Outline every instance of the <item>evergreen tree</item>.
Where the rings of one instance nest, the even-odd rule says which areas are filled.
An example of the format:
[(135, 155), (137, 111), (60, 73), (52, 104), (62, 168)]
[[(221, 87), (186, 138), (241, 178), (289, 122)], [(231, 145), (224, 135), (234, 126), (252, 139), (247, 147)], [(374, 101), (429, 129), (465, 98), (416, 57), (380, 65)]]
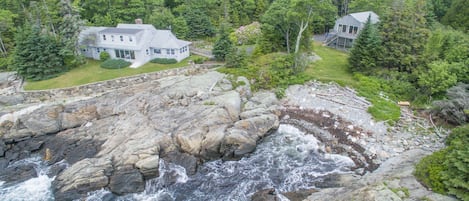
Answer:
[(57, 76), (59, 73), (64, 71), (63, 66), (64, 64), (60, 52), (61, 47), (56, 38), (47, 33), (43, 33), (41, 29), (36, 25), (32, 27), (27, 24), (20, 29), (19, 30), (15, 38), (16, 45), (13, 57), (13, 66), (18, 73), (20, 75), (29, 80), (42, 80), (51, 78)]
[(218, 38), (215, 43), (212, 52), (216, 59), (220, 61), (225, 61), (226, 57), (230, 52), (231, 51), (233, 51), (233, 44), (229, 37), (229, 32), (228, 27), (226, 24), (222, 24), (221, 28), (220, 29)]
[(458, 29), (467, 33), (469, 30), (469, 8), (467, 0), (452, 0), (451, 6), (447, 11), (445, 15), (442, 19), (442, 23), (448, 25), (452, 26), (453, 28)]
[(371, 19), (369, 15), (367, 22), (366, 22), (363, 28), (360, 32), (358, 38), (354, 42), (353, 48), (351, 50), (349, 60), (350, 69), (354, 72), (358, 72), (367, 73), (378, 65), (378, 61), (379, 55), (381, 51), (381, 41), (378, 33), (376, 27), (371, 23)]
[(245, 67), (247, 64), (247, 54), (245, 50), (243, 49), (239, 51), (237, 50), (239, 49), (234, 46), (232, 46), (230, 51), (228, 53), (225, 58), (226, 62), (226, 67), (232, 67), (230, 68), (241, 67)]
[(382, 66), (391, 69), (396, 69), (400, 72), (411, 72), (418, 66), (424, 63), (423, 53), (425, 44), (429, 34), (429, 31), (426, 26), (424, 8), (425, 0), (418, 0), (414, 2), (407, 2), (403, 0), (399, 0), (390, 8), (390, 12), (383, 16), (380, 29), (383, 42)]
[(61, 55), (63, 55), (66, 67), (74, 67), (82, 63), (83, 61), (80, 54), (78, 44), (78, 37), (82, 27), (84, 23), (81, 20), (77, 9), (73, 8), (70, 0), (60, 0), (61, 7), (60, 14), (62, 16), (62, 20), (59, 24), (58, 29), (59, 27), (59, 34), (61, 43), (62, 41), (63, 47), (61, 50)]
[(215, 32), (212, 24), (209, 17), (201, 8), (195, 7), (193, 8), (189, 8), (184, 12), (183, 16), (185, 19), (190, 30), (191, 30), (191, 34), (187, 37), (192, 39), (204, 37), (209, 37), (213, 36)]

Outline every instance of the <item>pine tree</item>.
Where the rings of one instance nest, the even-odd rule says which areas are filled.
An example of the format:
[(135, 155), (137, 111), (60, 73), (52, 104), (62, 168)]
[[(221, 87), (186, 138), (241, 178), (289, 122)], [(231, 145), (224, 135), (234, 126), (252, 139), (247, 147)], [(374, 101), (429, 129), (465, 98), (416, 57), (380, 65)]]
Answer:
[(63, 60), (60, 54), (60, 50), (61, 48), (56, 38), (48, 33), (43, 33), (38, 25), (31, 26), (27, 24), (17, 32), (15, 39), (16, 45), (13, 57), (13, 65), (18, 74), (29, 80), (42, 80), (51, 78), (57, 76), (59, 73), (64, 71), (63, 66)]
[(369, 16), (368, 19), (360, 33), (358, 37), (354, 42), (353, 48), (351, 50), (349, 59), (350, 69), (354, 72), (361, 72), (365, 74), (374, 68), (378, 65), (378, 61), (379, 55), (381, 51), (381, 41), (379, 35), (375, 26), (371, 23), (371, 19)]
[(233, 44), (229, 37), (229, 32), (228, 27), (226, 24), (222, 24), (220, 29), (218, 38), (215, 43), (212, 52), (216, 59), (220, 61), (225, 61), (226, 56), (232, 51)]
[(72, 7), (70, 0), (60, 0), (61, 7), (60, 14), (62, 16), (62, 20), (59, 24), (59, 32), (60, 40), (63, 46), (60, 52), (64, 59), (66, 67), (71, 68), (76, 66), (82, 63), (84, 61), (80, 55), (78, 44), (78, 38), (81, 28), (84, 24), (79, 15), (78, 11)]
[(382, 66), (391, 69), (396, 69), (400, 72), (411, 72), (418, 66), (422, 64), (424, 60), (423, 56), (424, 47), (430, 31), (427, 28), (423, 4), (425, 4), (424, 0), (418, 0), (414, 2), (407, 2), (403, 0), (399, 0), (390, 8), (390, 12), (383, 16), (381, 23), (381, 34), (383, 42), (383, 47)]

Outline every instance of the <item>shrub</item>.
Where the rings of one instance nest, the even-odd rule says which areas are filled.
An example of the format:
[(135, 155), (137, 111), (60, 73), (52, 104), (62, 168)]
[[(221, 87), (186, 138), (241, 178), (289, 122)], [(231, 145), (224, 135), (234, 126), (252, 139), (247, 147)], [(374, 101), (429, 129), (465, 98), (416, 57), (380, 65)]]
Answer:
[(100, 53), (100, 59), (101, 61), (105, 61), (109, 59), (110, 59), (110, 54), (108, 52), (104, 51)]
[(109, 59), (105, 61), (99, 65), (103, 68), (112, 69), (117, 69), (124, 68), (130, 66), (131, 62), (126, 61), (122, 59)]
[(448, 194), (454, 195), (462, 200), (469, 200), (469, 134), (469, 124), (458, 127), (452, 130), (451, 134), (447, 141), (448, 147), (448, 154), (444, 157), (446, 157), (444, 164), (447, 168), (441, 172), (441, 177), (448, 190)]
[(446, 188), (442, 177), (441, 172), (447, 168), (445, 164), (444, 165), (446, 155), (448, 154), (448, 149), (442, 149), (442, 150), (435, 152), (432, 154), (421, 159), (416, 166), (414, 174), (417, 179), (425, 186), (432, 189), (435, 192), (443, 194), (446, 194)]
[(444, 119), (450, 123), (457, 124), (463, 124), (469, 122), (469, 114), (465, 111), (469, 110), (469, 94), (469, 84), (461, 83), (447, 90), (447, 99), (445, 100), (436, 101), (433, 103), (434, 107), (433, 113), (437, 115), (441, 118)]
[(173, 64), (177, 63), (177, 60), (175, 59), (160, 58), (157, 58), (153, 59), (150, 61), (151, 63), (166, 64)]
[(203, 64), (205, 62), (205, 58), (201, 57), (198, 57), (193, 60), (195, 64)]
[(235, 30), (230, 36), (231, 40), (236, 41), (237, 46), (238, 45), (248, 45), (255, 44), (258, 37), (259, 38), (261, 34), (261, 24), (258, 22), (254, 22), (250, 24), (245, 26), (242, 26)]
[(449, 146), (439, 151), (435, 152), (431, 155), (425, 157), (416, 165), (416, 169), (414, 173), (418, 180), (428, 187), (432, 188), (433, 191), (444, 194), (450, 194), (455, 196), (462, 200), (469, 200), (469, 124), (455, 128), (447, 139), (446, 144)]

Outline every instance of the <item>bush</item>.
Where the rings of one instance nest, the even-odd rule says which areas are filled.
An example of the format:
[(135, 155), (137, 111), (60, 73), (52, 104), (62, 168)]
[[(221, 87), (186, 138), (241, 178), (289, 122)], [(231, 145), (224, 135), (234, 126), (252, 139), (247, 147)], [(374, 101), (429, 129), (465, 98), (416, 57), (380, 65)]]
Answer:
[(442, 149), (442, 150), (435, 152), (432, 154), (421, 159), (421, 161), (417, 164), (415, 169), (414, 176), (425, 186), (432, 189), (433, 191), (438, 193), (445, 194), (447, 190), (445, 184), (443, 183), (443, 179), (441, 173), (443, 170), (447, 169), (446, 165), (444, 164), (446, 155), (447, 155), (448, 151), (447, 149)]
[(447, 140), (448, 148), (448, 154), (444, 157), (446, 157), (444, 164), (446, 166), (445, 170), (441, 172), (441, 177), (443, 180), (443, 182), (448, 190), (448, 194), (454, 195), (462, 200), (469, 200), (469, 124), (458, 127), (452, 130), (452, 132)]
[(469, 113), (465, 112), (469, 109), (469, 93), (469, 84), (461, 83), (447, 90), (447, 100), (436, 101), (433, 103), (434, 107), (433, 113), (437, 115), (441, 118), (449, 122), (457, 125), (462, 124), (469, 122)]
[(469, 200), (469, 124), (455, 128), (447, 139), (446, 143), (448, 147), (423, 158), (416, 166), (414, 174), (419, 181), (436, 192), (446, 194), (454, 195), (462, 200)]
[(100, 53), (100, 59), (101, 61), (105, 61), (109, 59), (110, 59), (110, 54), (108, 52), (104, 51)]
[(198, 57), (193, 60), (195, 64), (203, 64), (205, 62), (205, 58), (201, 57)]
[(109, 59), (105, 61), (99, 65), (103, 68), (110, 69), (117, 69), (124, 68), (130, 66), (131, 62), (126, 61), (122, 59)]
[(151, 63), (166, 64), (173, 64), (177, 63), (177, 60), (175, 59), (160, 58), (157, 58), (153, 59), (150, 61)]

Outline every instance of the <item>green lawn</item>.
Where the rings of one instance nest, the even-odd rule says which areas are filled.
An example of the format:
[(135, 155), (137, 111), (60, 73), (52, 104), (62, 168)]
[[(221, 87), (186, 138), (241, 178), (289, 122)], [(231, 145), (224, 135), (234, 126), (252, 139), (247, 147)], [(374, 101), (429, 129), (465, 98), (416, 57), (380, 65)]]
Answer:
[(100, 67), (101, 61), (87, 60), (87, 63), (83, 65), (52, 79), (34, 82), (30, 81), (27, 82), (24, 88), (26, 90), (41, 90), (48, 89), (61, 88), (81, 85), (89, 83), (107, 80), (116, 78), (121, 77), (128, 76), (145, 73), (158, 71), (175, 68), (187, 66), (189, 60), (193, 60), (200, 56), (190, 56), (190, 57), (176, 64), (162, 64), (148, 63), (138, 68), (110, 69), (105, 69)]
[(319, 55), (322, 59), (313, 63), (310, 67), (306, 69), (305, 73), (309, 75), (316, 79), (325, 82), (333, 81), (339, 83), (337, 84), (352, 86), (357, 82), (353, 78), (352, 74), (348, 70), (348, 60), (348, 54), (342, 51), (327, 47), (321, 45), (321, 43), (315, 42), (313, 49), (315, 53)]

